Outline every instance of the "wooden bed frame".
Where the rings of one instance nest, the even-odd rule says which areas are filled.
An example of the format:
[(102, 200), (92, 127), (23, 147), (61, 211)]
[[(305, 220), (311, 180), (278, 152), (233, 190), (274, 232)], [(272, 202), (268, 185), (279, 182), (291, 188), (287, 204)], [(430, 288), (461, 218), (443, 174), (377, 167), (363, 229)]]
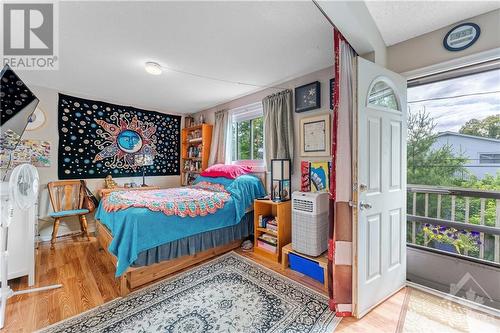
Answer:
[[(212, 248), (192, 255), (188, 255), (173, 259), (164, 261), (147, 266), (137, 267), (129, 267), (123, 275), (118, 278), (120, 295), (125, 296), (130, 292), (142, 286), (193, 265), (227, 252), (240, 247), (243, 239), (239, 239), (231, 242), (227, 244)], [(117, 259), (108, 249), (112, 240), (112, 236), (109, 230), (98, 220), (96, 220), (96, 233), (100, 249), (109, 255), (116, 269)], [(266, 172), (252, 172), (251, 174), (259, 178), (267, 191), (267, 186)], [(100, 192), (101, 198), (114, 191), (125, 190), (122, 188), (108, 189)], [(142, 190), (149, 189), (159, 189), (151, 187), (149, 188), (137, 188)]]
[[(178, 271), (216, 256), (237, 248), (241, 245), (242, 240), (237, 240), (227, 244), (200, 252), (193, 255), (188, 255), (147, 266), (137, 267), (129, 267), (122, 276), (118, 278), (120, 295), (125, 296), (130, 292), (153, 281), (157, 280)], [(108, 230), (98, 219), (96, 222), (96, 231), (100, 249), (108, 254), (116, 268), (117, 258), (107, 250), (112, 240), (112, 236)]]

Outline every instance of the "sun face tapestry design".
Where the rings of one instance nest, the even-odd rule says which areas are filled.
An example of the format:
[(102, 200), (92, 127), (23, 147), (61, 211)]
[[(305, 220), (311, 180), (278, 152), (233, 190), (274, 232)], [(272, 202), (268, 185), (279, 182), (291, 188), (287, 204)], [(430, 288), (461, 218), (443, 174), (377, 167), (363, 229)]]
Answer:
[(137, 155), (151, 155), (155, 164), (146, 167), (145, 172), (146, 176), (179, 175), (180, 139), (180, 121), (182, 117), (90, 100), (59, 94), (59, 179), (102, 178), (108, 175), (115, 177), (128, 177), (142, 175), (142, 169), (135, 161)]

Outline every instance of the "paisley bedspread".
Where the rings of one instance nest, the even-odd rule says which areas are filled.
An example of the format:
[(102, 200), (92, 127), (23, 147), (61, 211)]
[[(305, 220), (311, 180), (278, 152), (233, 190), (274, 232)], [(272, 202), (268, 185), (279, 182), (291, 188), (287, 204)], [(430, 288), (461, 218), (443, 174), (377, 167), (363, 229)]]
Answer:
[(159, 190), (139, 191), (121, 191), (113, 192), (103, 199), (103, 207), (108, 212), (112, 212), (125, 209), (132, 207), (143, 208), (147, 208), (152, 211), (161, 212), (169, 216), (174, 215), (182, 217), (188, 217), (204, 216), (215, 213), (218, 209), (222, 209), (230, 197), (230, 193), (226, 191), (223, 185), (206, 182), (200, 182), (195, 185), (181, 188), (175, 188)]
[(133, 191), (114, 192), (101, 201), (95, 215), (111, 232), (113, 239), (108, 249), (118, 258), (116, 276), (122, 275), (131, 264), (137, 259), (140, 252), (151, 249), (157, 246), (184, 239), (191, 236), (235, 225), (241, 221), (247, 208), (252, 206), (254, 199), (264, 196), (266, 192), (260, 180), (252, 175), (244, 175), (235, 179), (199, 177), (195, 180), (195, 186), (163, 190)]

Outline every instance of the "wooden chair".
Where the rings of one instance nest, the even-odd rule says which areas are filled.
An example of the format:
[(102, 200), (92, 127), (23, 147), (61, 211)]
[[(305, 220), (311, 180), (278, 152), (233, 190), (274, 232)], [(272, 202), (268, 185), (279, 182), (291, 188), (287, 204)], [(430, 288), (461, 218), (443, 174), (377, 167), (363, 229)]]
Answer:
[(89, 237), (86, 217), (85, 215), (89, 213), (89, 210), (82, 207), (85, 193), (85, 189), (80, 180), (70, 180), (66, 181), (57, 181), (48, 183), (48, 189), (53, 212), (48, 215), (55, 219), (52, 235), (51, 244), (51, 249), (54, 249), (54, 245), (56, 241), (60, 220), (63, 218), (73, 216), (78, 216), (80, 223), (82, 234), (86, 236), (89, 241)]

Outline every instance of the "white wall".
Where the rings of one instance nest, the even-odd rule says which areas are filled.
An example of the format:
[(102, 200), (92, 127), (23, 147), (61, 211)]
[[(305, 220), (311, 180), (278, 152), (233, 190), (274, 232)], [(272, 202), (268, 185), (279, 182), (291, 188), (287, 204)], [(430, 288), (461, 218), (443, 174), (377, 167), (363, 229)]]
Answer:
[(364, 1), (320, 1), (317, 2), (321, 8), (358, 54), (365, 54), (373, 52), (373, 61), (382, 66), (386, 66), (387, 49), (383, 39)]
[[(396, 72), (401, 73), (426, 67), (455, 59), (498, 48), (500, 48), (500, 10), (495, 10), (454, 24), (391, 46), (387, 50), (387, 68)], [(442, 43), (444, 37), (449, 30), (461, 22), (472, 22), (478, 24), (481, 29), (481, 35), (474, 45), (462, 51), (452, 52), (445, 49)]]
[[(301, 157), (299, 143), (300, 143), (299, 130), (300, 119), (306, 117), (321, 115), (326, 113), (333, 114), (329, 110), (329, 81), (334, 75), (333, 67), (329, 67), (322, 70), (314, 72), (278, 85), (284, 88), (294, 89), (296, 87), (316, 81), (321, 82), (321, 108), (307, 112), (299, 113), (294, 113), (294, 173), (292, 176), (292, 191), (300, 190), (300, 164), (301, 160), (320, 161), (332, 160), (328, 157)], [(224, 109), (231, 109), (242, 106), (261, 101), (265, 97), (280, 90), (275, 89), (264, 89), (264, 90), (242, 97), (195, 114), (195, 117), (199, 117), (202, 113), (206, 122), (213, 124), (215, 119), (215, 112)]]
[[(51, 166), (46, 168), (42, 167), (38, 168), (41, 186), (39, 208), (39, 229), (42, 240), (49, 240), (52, 230), (52, 219), (46, 216), (51, 210), (50, 203), (46, 186), (48, 182), (58, 180), (58, 129), (57, 124), (58, 120), (57, 116), (58, 112), (58, 91), (42, 87), (30, 85), (28, 81), (28, 86), (40, 100), (39, 106), (44, 112), (46, 116), (46, 121), (42, 127), (33, 131), (26, 131), (22, 138), (27, 139), (32, 139), (45, 140), (51, 142)], [(164, 188), (178, 186), (180, 183), (180, 176), (151, 176), (146, 179), (147, 184), (160, 186)], [(70, 219), (62, 222), (59, 229), (59, 235), (63, 235), (71, 233), (78, 232), (80, 227), (77, 219)], [(98, 179), (86, 179), (87, 183), (90, 189), (97, 195), (97, 190), (104, 187), (104, 180), (100, 178)], [(142, 184), (142, 177), (134, 178), (114, 178), (120, 184), (133, 181), (139, 184)], [(88, 216), (89, 226), (89, 230), (93, 231), (95, 227), (95, 221), (93, 216)], [(69, 93), (67, 94), (91, 99), (93, 97)], [(113, 103), (120, 104), (119, 101), (105, 101)]]

